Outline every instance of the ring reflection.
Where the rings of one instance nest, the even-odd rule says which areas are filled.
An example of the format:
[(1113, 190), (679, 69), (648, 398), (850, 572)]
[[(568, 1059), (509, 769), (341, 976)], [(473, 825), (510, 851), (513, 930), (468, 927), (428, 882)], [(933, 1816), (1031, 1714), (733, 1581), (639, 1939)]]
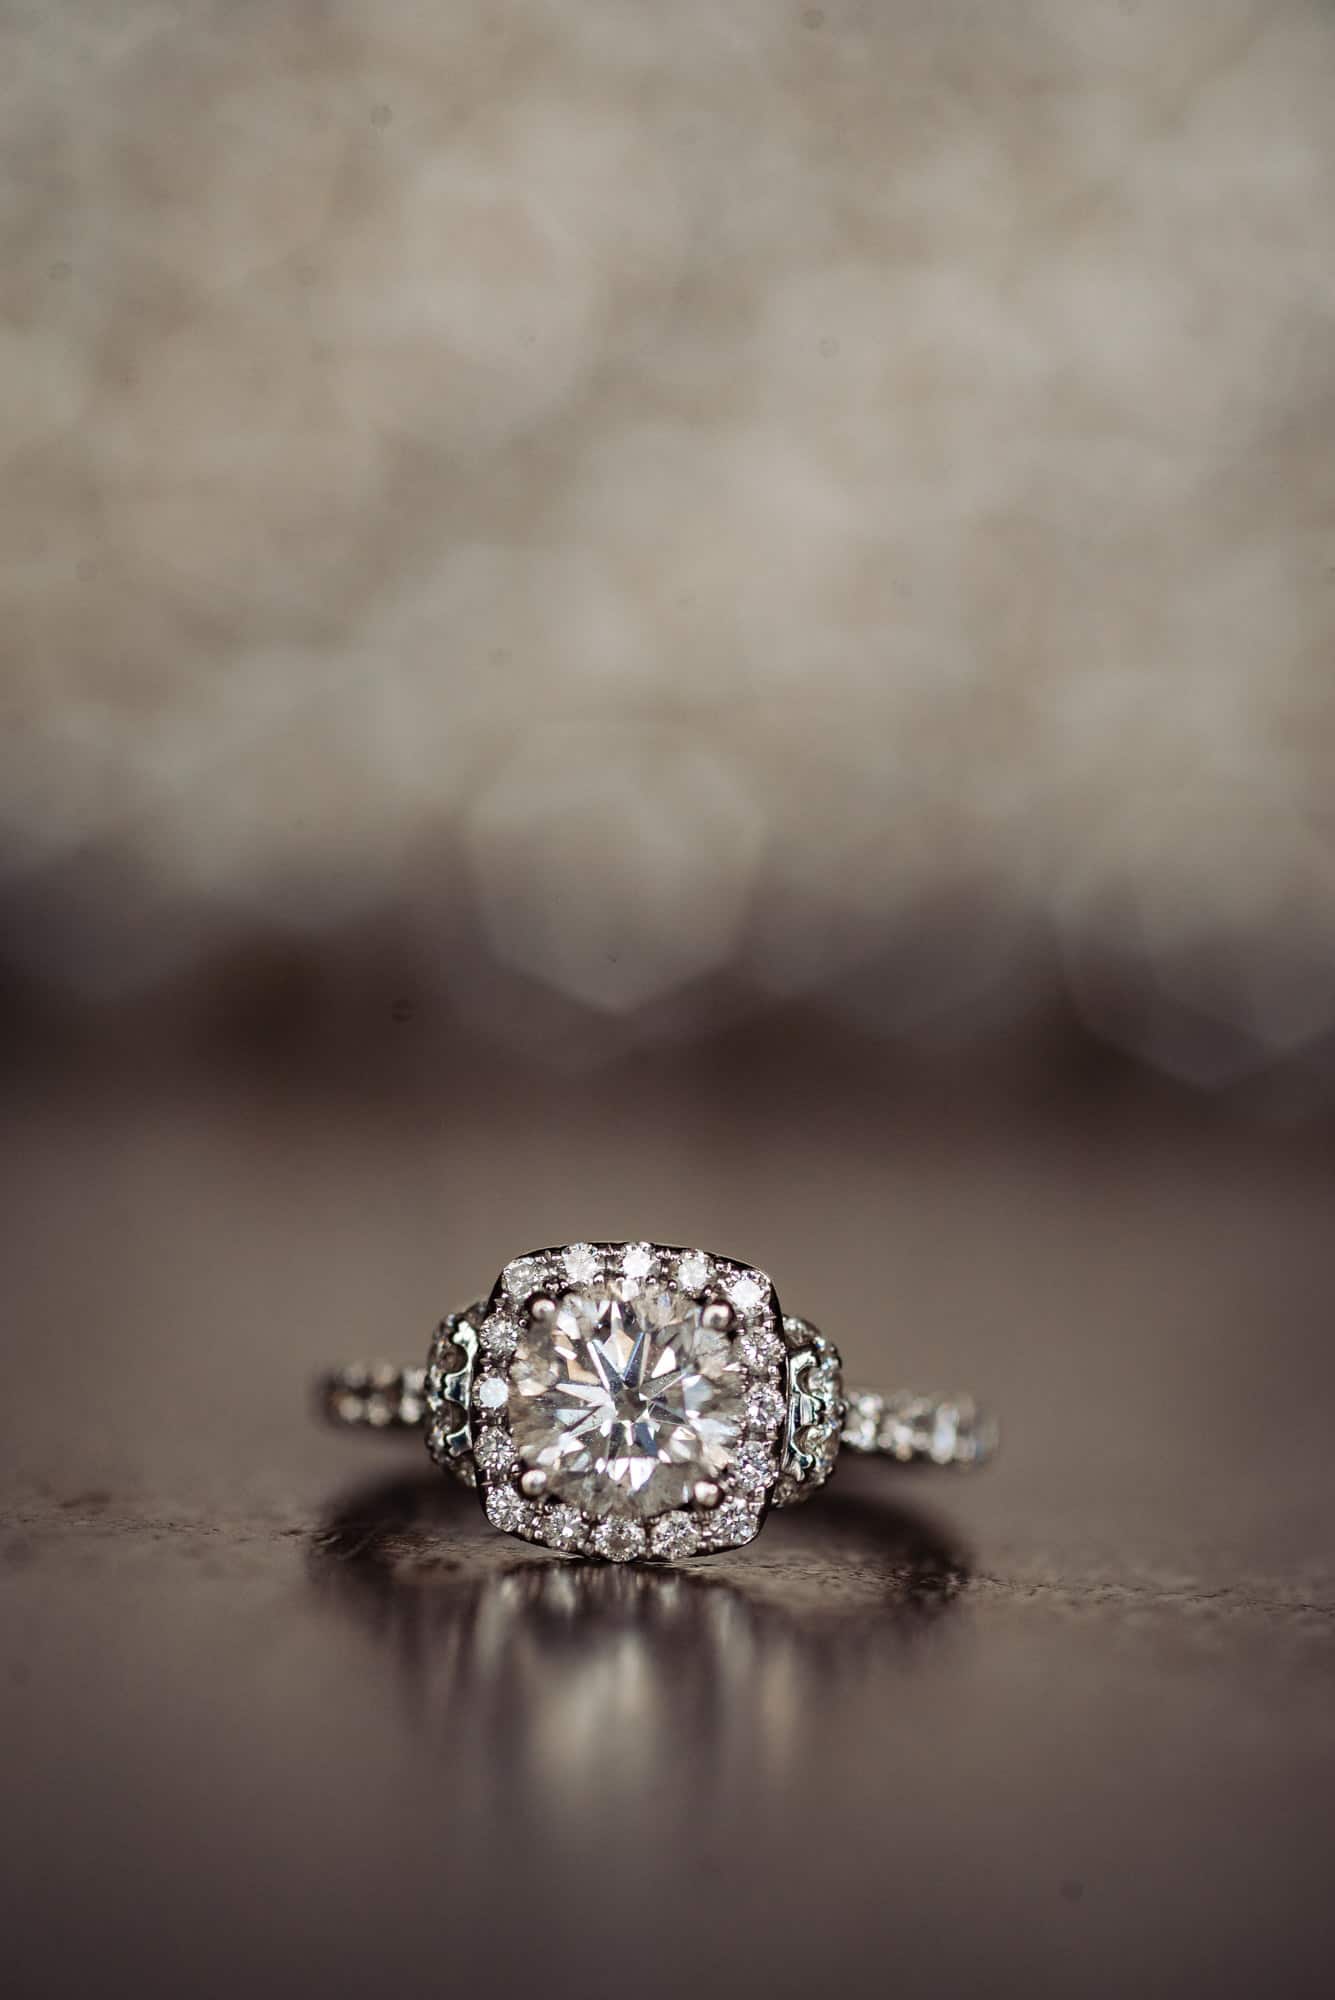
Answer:
[(568, 1837), (573, 1814), (606, 1827), (609, 1803), (648, 1799), (685, 1834), (693, 1816), (737, 1783), (776, 1794), (820, 1769), (834, 1701), (867, 1673), (884, 1674), (887, 1650), (907, 1672), (949, 1634), (949, 1615), (968, 1576), (965, 1555), (918, 1509), (838, 1491), (815, 1508), (774, 1515), (757, 1548), (679, 1570), (592, 1564), (517, 1548), (481, 1523), (473, 1496), (430, 1476), (381, 1484), (344, 1500), (311, 1546), (311, 1573), (321, 1597), (384, 1645), (415, 1720), (451, 1764), (451, 1796), (482, 1795), (500, 1779), (533, 1821), (558, 1820)]

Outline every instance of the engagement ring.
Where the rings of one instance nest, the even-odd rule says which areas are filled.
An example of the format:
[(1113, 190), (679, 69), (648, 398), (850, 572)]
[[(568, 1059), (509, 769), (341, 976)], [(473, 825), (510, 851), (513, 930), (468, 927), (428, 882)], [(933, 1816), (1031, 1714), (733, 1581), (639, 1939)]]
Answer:
[(840, 1354), (814, 1324), (783, 1313), (770, 1278), (753, 1266), (701, 1251), (651, 1243), (579, 1243), (527, 1254), (508, 1263), (487, 1298), (446, 1319), (437, 1330), (424, 1368), (363, 1363), (338, 1370), (321, 1384), (322, 1407), (337, 1425), (424, 1430), (435, 1463), (478, 1490), (487, 1516), (498, 1529), (565, 1553), (616, 1561), (670, 1561), (740, 1547), (755, 1538), (770, 1508), (804, 1501), (828, 1481), (841, 1449), (940, 1466), (976, 1467), (996, 1448), (996, 1426), (965, 1396), (844, 1392)]

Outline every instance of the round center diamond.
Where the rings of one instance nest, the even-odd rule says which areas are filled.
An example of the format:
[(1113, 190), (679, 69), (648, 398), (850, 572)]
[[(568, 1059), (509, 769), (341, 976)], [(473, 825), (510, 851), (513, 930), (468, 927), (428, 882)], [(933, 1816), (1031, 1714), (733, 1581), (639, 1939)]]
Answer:
[(734, 1459), (742, 1438), (748, 1380), (726, 1334), (704, 1327), (701, 1306), (690, 1294), (669, 1286), (639, 1287), (619, 1285), (620, 1297), (598, 1287), (576, 1288), (561, 1297), (555, 1318), (524, 1331), (510, 1366), (508, 1408), (512, 1435), (524, 1464), (547, 1472), (550, 1493), (594, 1517), (649, 1518), (686, 1503), (696, 1480), (716, 1481)]

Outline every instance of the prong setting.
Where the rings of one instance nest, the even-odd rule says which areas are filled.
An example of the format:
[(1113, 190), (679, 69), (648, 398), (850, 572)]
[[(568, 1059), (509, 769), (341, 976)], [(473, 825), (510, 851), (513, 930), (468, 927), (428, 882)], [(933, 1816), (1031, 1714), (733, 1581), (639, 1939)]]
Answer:
[(765, 1273), (711, 1253), (650, 1243), (581, 1242), (512, 1259), (478, 1316), (485, 1365), (467, 1403), (474, 1466), (486, 1511), (497, 1526), (567, 1554), (613, 1561), (674, 1561), (741, 1546), (753, 1538), (776, 1494), (786, 1442), (784, 1353), (777, 1302)]

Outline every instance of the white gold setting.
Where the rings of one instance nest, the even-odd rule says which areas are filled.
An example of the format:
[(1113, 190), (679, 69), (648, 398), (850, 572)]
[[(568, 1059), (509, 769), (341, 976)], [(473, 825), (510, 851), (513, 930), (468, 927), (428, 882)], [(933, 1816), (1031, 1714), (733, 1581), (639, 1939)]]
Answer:
[(643, 1242), (613, 1245), (583, 1242), (514, 1260), (482, 1317), (480, 1339), (487, 1366), (474, 1380), (467, 1405), (475, 1469), (490, 1519), (529, 1540), (610, 1561), (667, 1560), (733, 1547), (753, 1539), (784, 1473), (786, 1400), (785, 1348), (768, 1276), (736, 1262)]
[(323, 1384), (326, 1413), (340, 1425), (424, 1429), (431, 1458), (478, 1492), (489, 1521), (503, 1531), (569, 1556), (613, 1562), (675, 1562), (745, 1546), (758, 1534), (769, 1510), (807, 1500), (828, 1482), (843, 1447), (908, 1463), (980, 1465), (996, 1446), (995, 1427), (968, 1398), (844, 1392), (840, 1355), (812, 1323), (783, 1313), (768, 1275), (752, 1266), (692, 1247), (582, 1241), (520, 1256), (507, 1264), (488, 1298), (444, 1320), (435, 1333), (424, 1370), (395, 1369), (382, 1363), (343, 1369)]

